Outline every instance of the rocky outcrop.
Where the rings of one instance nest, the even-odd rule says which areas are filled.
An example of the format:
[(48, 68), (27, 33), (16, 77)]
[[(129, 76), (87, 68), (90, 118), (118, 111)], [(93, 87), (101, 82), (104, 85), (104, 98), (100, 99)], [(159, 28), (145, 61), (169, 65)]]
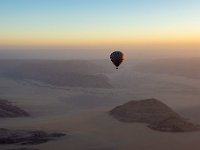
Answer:
[(199, 125), (195, 125), (192, 123), (179, 117), (171, 117), (167, 118), (157, 123), (153, 123), (149, 125), (150, 128), (155, 130), (167, 132), (181, 132), (196, 131), (200, 129), (200, 126)]
[(131, 101), (123, 105), (117, 107), (110, 111), (110, 114), (114, 117), (120, 121), (125, 122), (132, 122), (147, 123), (149, 128), (160, 131), (173, 132), (179, 132), (196, 131), (200, 129), (198, 125), (195, 125), (190, 122), (175, 112), (169, 107), (163, 103), (156, 99), (148, 99), (144, 100), (136, 101)]
[(16, 106), (6, 100), (4, 100), (0, 99), (0, 118), (4, 118), (9, 117), (9, 118), (16, 117), (25, 117), (30, 116), (27, 112)]
[(14, 148), (10, 149), (5, 149), (8, 150), (38, 150), (40, 149), (30, 148)]
[(61, 137), (65, 136), (65, 134), (61, 133), (47, 133), (43, 131), (36, 131), (18, 130), (10, 130), (2, 128), (0, 130), (0, 143), (1, 145), (12, 144), (29, 145), (34, 145), (49, 142), (47, 141), (55, 140)]

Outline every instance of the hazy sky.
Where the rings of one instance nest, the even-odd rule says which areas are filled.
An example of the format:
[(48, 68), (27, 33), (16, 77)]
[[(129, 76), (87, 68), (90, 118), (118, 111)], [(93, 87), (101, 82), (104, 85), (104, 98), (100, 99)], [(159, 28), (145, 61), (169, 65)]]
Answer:
[(86, 48), (92, 46), (109, 46), (113, 47), (128, 46), (146, 47), (153, 46), (166, 45), (170, 47), (177, 46), (190, 46), (200, 48), (200, 0), (116, 0), (0, 0), (0, 43), (1, 47), (6, 46), (58, 46), (79, 47)]

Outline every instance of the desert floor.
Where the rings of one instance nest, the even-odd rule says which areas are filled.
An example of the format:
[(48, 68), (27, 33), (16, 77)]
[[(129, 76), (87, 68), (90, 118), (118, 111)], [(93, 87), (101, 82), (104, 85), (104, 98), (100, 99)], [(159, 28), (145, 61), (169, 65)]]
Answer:
[[(196, 123), (200, 123), (200, 80), (190, 79), (182, 77), (153, 74), (147, 74), (126, 70), (120, 70), (116, 73), (108, 74), (115, 88), (109, 89), (76, 88), (66, 87), (55, 87), (32, 81), (20, 81), (4, 78), (0, 78), (0, 97), (12, 101), (22, 108), (31, 113), (32, 117), (28, 118), (0, 119), (0, 128), (17, 129), (33, 129), (56, 132), (63, 132), (67, 134), (67, 136), (59, 140), (50, 142), (43, 144), (31, 146), (29, 147), (38, 148), (41, 150), (187, 150), (191, 149), (196, 150), (200, 149), (200, 132), (182, 133), (166, 133), (150, 130), (145, 124), (133, 123), (121, 123), (107, 114), (109, 110), (128, 101), (149, 98), (156, 98), (162, 101), (166, 104), (185, 117)], [(19, 148), (22, 146), (15, 145), (11, 146), (0, 146), (2, 150), (13, 147)]]

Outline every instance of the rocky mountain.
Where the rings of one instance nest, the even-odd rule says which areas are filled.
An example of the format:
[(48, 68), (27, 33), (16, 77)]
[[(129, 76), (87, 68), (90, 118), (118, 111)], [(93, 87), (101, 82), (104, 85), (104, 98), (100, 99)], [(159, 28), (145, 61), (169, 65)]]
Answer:
[(132, 122), (147, 123), (149, 128), (160, 131), (173, 132), (179, 132), (196, 131), (200, 129), (198, 125), (195, 125), (190, 122), (175, 112), (168, 106), (156, 99), (145, 99), (147, 100), (132, 101), (120, 106), (118, 106), (111, 110), (110, 113), (113, 117), (123, 122), (127, 122), (131, 123)]
[(5, 118), (9, 117), (7, 118), (20, 117), (25, 117), (30, 116), (28, 113), (17, 106), (14, 105), (6, 100), (4, 100), (0, 99), (0, 118)]
[(29, 148), (23, 147), (21, 148), (10, 148), (5, 150), (40, 150), (35, 148)]
[(179, 117), (170, 117), (165, 119), (161, 121), (160, 121), (157, 123), (153, 123), (149, 125), (150, 128), (155, 130), (169, 132), (183, 132), (192, 131), (196, 131), (200, 129), (198, 125), (195, 125), (187, 120), (183, 119)]
[(5, 150), (40, 150), (35, 148), (29, 148), (23, 147), (21, 148), (13, 148), (9, 149), (11, 148), (7, 149)]
[(38, 144), (45, 143), (51, 140), (56, 140), (57, 138), (65, 136), (65, 134), (61, 133), (47, 133), (43, 131), (37, 131), (19, 130), (10, 130), (2, 128), (0, 130), (0, 143), (1, 145), (12, 144), (29, 145), (34, 145)]

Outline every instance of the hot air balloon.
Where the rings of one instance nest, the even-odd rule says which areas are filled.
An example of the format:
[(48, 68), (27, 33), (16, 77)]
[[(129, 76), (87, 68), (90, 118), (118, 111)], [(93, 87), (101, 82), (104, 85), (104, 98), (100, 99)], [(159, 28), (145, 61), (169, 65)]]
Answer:
[(122, 52), (118, 51), (114, 51), (110, 56), (110, 58), (113, 63), (116, 67), (117, 70), (118, 68), (123, 61), (124, 59), (124, 54)]

